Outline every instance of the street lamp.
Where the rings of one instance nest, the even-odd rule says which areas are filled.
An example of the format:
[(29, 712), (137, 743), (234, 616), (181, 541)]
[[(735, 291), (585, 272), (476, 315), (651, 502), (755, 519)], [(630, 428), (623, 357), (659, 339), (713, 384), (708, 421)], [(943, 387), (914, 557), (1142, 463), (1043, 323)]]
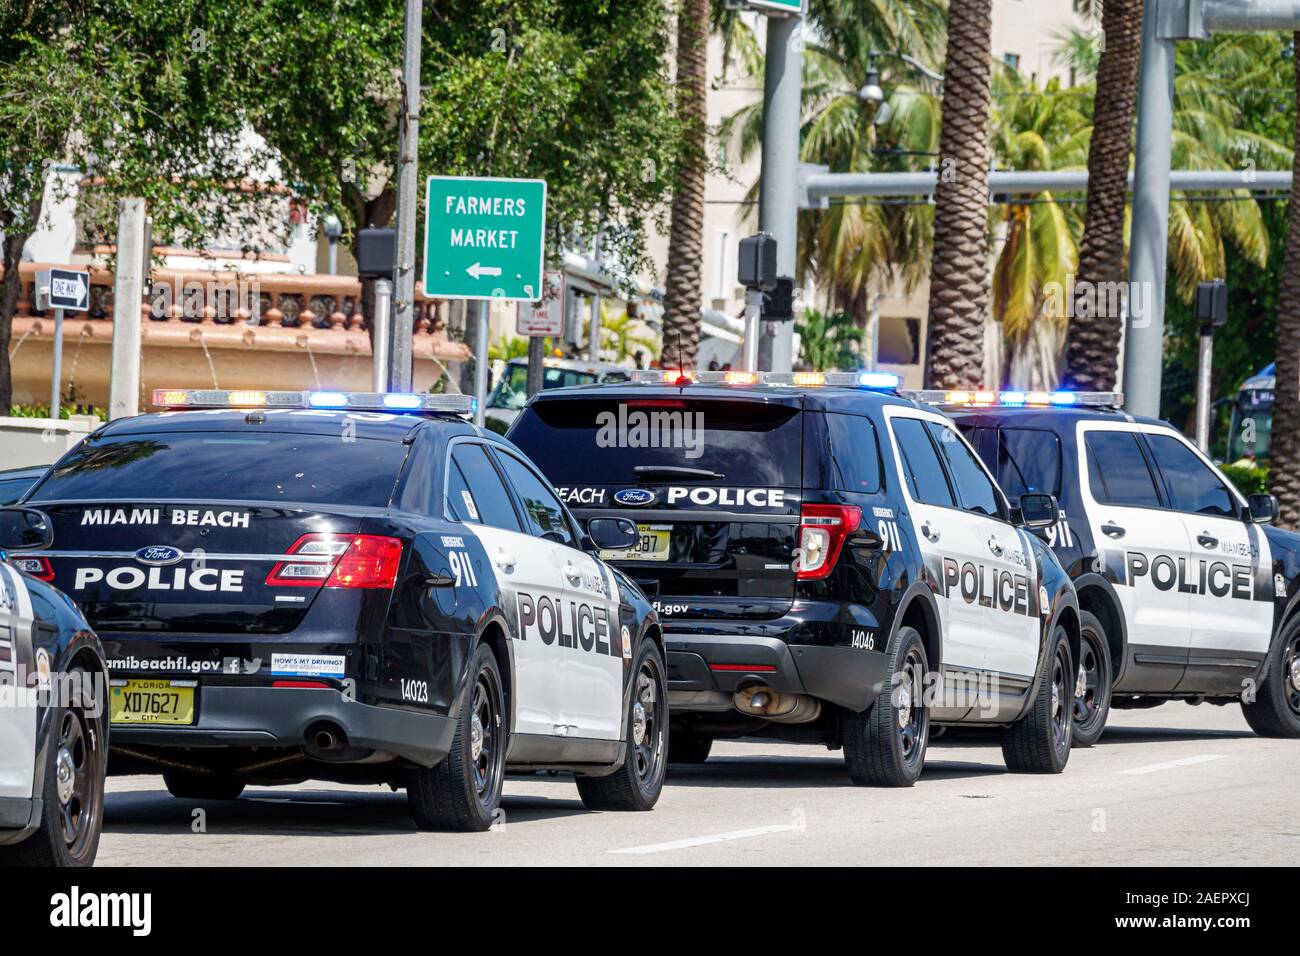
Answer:
[(343, 229), (340, 219), (335, 214), (330, 214), (323, 219), (322, 228), (328, 242), (328, 261), (327, 270), (329, 275), (337, 275), (337, 262), (338, 242), (342, 235)]
[(867, 71), (864, 84), (857, 93), (859, 100), (868, 104), (879, 104), (880, 108), (873, 119), (876, 124), (887, 123), (891, 114), (881, 82), (881, 77), (877, 62), (879, 58), (887, 56), (897, 59), (939, 86), (941, 94), (944, 76), (930, 69), (913, 57), (896, 51), (878, 51), (874, 50), (869, 53)]

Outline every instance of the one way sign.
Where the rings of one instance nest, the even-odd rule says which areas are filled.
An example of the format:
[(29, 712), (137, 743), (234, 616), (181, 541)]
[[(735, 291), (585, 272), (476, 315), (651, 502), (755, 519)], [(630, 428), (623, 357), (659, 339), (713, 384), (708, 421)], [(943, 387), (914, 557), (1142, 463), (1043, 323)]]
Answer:
[(39, 270), (36, 275), (37, 308), (41, 311), (56, 309), (68, 311), (88, 311), (89, 305), (90, 281), (88, 272), (62, 269)]

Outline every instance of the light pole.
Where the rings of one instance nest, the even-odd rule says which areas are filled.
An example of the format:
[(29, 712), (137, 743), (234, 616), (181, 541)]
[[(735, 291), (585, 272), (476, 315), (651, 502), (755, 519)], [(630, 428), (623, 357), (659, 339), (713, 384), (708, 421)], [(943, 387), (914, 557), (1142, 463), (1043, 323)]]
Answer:
[(327, 273), (332, 276), (337, 274), (338, 244), (342, 234), (342, 224), (339, 218), (332, 213), (324, 218), (322, 225), (323, 232), (328, 241)]

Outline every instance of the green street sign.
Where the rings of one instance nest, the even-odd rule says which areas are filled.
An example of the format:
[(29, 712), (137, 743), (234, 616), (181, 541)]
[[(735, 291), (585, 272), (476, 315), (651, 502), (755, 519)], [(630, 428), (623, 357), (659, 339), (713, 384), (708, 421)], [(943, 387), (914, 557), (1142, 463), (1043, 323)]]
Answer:
[(543, 295), (543, 261), (547, 186), (544, 180), (432, 176), (427, 181), (427, 209), (424, 249), (424, 294), (439, 298), (537, 300)]
[(804, 0), (744, 0), (748, 6), (762, 12), (770, 11), (798, 15), (802, 15)]

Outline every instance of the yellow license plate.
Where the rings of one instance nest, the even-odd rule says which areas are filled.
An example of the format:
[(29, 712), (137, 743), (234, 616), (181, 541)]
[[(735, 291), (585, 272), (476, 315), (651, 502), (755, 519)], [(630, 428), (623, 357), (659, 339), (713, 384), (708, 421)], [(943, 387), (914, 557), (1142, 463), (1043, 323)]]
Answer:
[(638, 525), (639, 538), (636, 547), (624, 550), (603, 550), (600, 555), (604, 560), (625, 561), (654, 561), (667, 562), (669, 555), (671, 528), (664, 526)]
[(110, 697), (110, 718), (112, 723), (123, 724), (150, 724), (189, 725), (195, 723), (194, 686), (180, 686), (174, 681), (151, 679), (135, 679), (112, 687)]

